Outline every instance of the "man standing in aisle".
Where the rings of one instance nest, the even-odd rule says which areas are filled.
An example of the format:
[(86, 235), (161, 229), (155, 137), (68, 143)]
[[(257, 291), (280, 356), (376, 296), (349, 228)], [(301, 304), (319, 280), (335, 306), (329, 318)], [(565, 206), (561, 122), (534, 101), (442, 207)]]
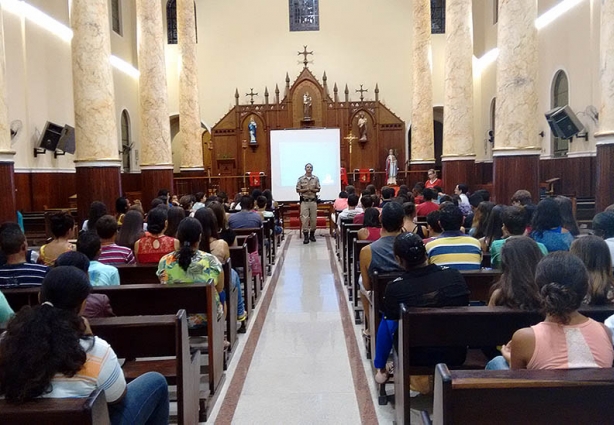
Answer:
[(316, 242), (315, 233), (317, 222), (317, 194), (320, 190), (320, 183), (318, 177), (312, 174), (313, 168), (312, 164), (308, 163), (305, 166), (305, 174), (299, 178), (296, 186), (296, 190), (300, 197), (300, 211), (301, 225), (304, 237), (303, 244), (308, 244), (309, 241)]

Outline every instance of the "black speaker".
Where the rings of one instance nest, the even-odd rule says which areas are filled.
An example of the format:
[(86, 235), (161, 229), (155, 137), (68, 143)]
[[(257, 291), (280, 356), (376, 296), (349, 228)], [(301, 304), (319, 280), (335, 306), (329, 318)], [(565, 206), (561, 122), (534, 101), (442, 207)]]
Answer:
[(75, 129), (71, 126), (66, 124), (62, 130), (61, 136), (57, 145), (56, 149), (61, 151), (65, 153), (74, 154), (76, 149), (75, 138)]
[(45, 126), (40, 138), (39, 143), (39, 147), (46, 149), (46, 150), (55, 151), (62, 135), (63, 127), (48, 121)]
[(552, 131), (555, 136), (562, 139), (569, 139), (581, 132), (584, 132), (584, 127), (580, 121), (568, 105), (553, 109), (545, 113), (545, 116)]

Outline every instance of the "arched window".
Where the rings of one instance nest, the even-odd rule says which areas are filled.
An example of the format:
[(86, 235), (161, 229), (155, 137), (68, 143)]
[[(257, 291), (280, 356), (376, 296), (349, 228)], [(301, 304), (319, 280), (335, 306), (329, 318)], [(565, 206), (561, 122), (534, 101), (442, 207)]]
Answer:
[(446, 4), (445, 0), (431, 0), (431, 34), (441, 34), (445, 33), (445, 14)]
[[(552, 86), (551, 110), (558, 107), (563, 107), (569, 104), (569, 85), (567, 75), (563, 70), (559, 70), (555, 75)], [(553, 155), (556, 157), (561, 157), (566, 156), (569, 149), (569, 140), (557, 138), (553, 134), (552, 139)]]
[(122, 36), (121, 19), (121, 4), (120, 0), (111, 0), (111, 9), (112, 27), (113, 31), (118, 34)]
[[(177, 15), (176, 0), (168, 0), (166, 8), (167, 16), (167, 36), (168, 44), (178, 44), (177, 25)], [(195, 31), (196, 37), (196, 42), (198, 42), (197, 20), (196, 5), (194, 2)]]
[(132, 146), (130, 134), (130, 119), (127, 110), (123, 110), (121, 116), (121, 137), (122, 147), (121, 145), (122, 162), (123, 172), (130, 172), (131, 164), (131, 154)]

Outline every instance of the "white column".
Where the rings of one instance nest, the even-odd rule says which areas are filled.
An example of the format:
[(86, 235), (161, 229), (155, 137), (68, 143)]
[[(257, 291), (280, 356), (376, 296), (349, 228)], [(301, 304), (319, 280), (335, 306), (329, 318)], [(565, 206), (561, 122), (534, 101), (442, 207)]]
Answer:
[(610, 143), (614, 143), (614, 1), (605, 0), (601, 2), (600, 56), (600, 88), (601, 98), (599, 116), (599, 132), (595, 134), (599, 144)]

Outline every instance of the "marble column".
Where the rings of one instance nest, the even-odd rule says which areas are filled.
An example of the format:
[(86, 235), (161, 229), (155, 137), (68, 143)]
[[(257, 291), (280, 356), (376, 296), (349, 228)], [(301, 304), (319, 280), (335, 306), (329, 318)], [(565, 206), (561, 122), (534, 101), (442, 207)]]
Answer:
[(181, 164), (181, 171), (203, 171), (202, 146), (202, 132), (200, 116), (198, 82), (197, 49), (196, 42), (195, 9), (193, 0), (177, 0), (177, 18), (178, 38), (181, 66), (180, 72), (179, 93), (180, 130), (183, 137), (183, 152)]
[(120, 162), (118, 148), (118, 136), (113, 79), (110, 61), (110, 30), (108, 10), (108, 2), (104, 0), (72, 0), (71, 25), (74, 34), (72, 40), (72, 58), (76, 145), (77, 201), (79, 219), (85, 219), (92, 201), (101, 201), (105, 203), (109, 211), (113, 212), (115, 200), (121, 193)]
[(614, 180), (612, 176), (612, 165), (614, 161), (614, 1), (601, 1), (600, 63), (600, 89), (601, 97), (599, 117), (599, 130), (595, 135), (597, 142), (596, 170), (597, 174), (596, 195), (596, 211), (601, 212), (608, 206), (614, 203)]
[(446, 0), (446, 36), (445, 59), (444, 106), (442, 173), (445, 193), (452, 193), (455, 186), (460, 183), (464, 183), (470, 186), (474, 183), (473, 179), (475, 162), (474, 138), (473, 85), (473, 41), (472, 0)]
[(433, 106), (431, 54), (431, 21), (430, 0), (413, 0), (413, 87), (411, 129), (411, 155), (410, 166), (412, 171), (432, 168), (435, 162), (434, 151)]
[(537, 198), (539, 189), (539, 156), (541, 152), (541, 140), (538, 127), (538, 41), (535, 23), (537, 16), (537, 1), (499, 0), (498, 40), (499, 54), (497, 64), (497, 75), (495, 145), (493, 149), (493, 158), (494, 197), (498, 203), (509, 203), (512, 195), (516, 190), (523, 189), (530, 191), (534, 198)]
[(165, 55), (164, 48), (165, 44), (162, 11), (159, 3), (149, 0), (137, 0), (138, 43), (139, 83), (141, 154), (141, 181), (142, 201), (146, 208), (156, 196), (159, 189), (173, 190), (173, 167), (171, 145)]
[(16, 221), (16, 204), (14, 178), (14, 156), (15, 152), (11, 149), (10, 128), (9, 124), (6, 88), (6, 69), (3, 25), (2, 12), (0, 9), (0, 185), (3, 189), (3, 200), (0, 204), (0, 223), (7, 221)]

